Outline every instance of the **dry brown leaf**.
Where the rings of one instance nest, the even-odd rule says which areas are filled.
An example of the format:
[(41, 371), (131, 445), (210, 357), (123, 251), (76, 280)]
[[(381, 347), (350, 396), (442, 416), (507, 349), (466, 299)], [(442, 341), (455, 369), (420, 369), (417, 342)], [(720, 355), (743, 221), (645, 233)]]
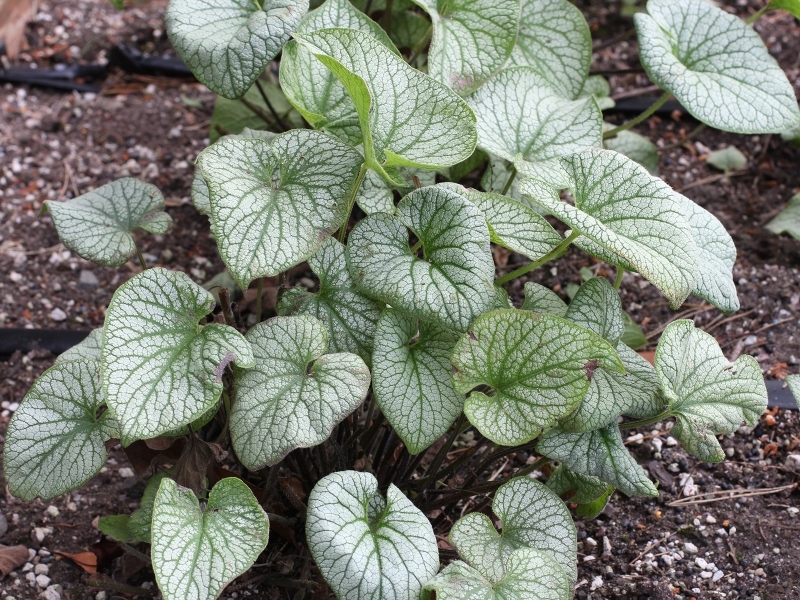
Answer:
[(6, 53), (10, 60), (15, 60), (23, 39), (26, 24), (36, 14), (39, 0), (0, 0), (0, 41), (5, 41)]
[(0, 579), (8, 575), (11, 571), (27, 562), (29, 555), (28, 549), (24, 545), (10, 546), (4, 546), (0, 545)]
[(55, 554), (62, 557), (69, 559), (86, 572), (92, 574), (97, 573), (98, 557), (93, 552), (87, 551), (74, 554), (56, 551)]

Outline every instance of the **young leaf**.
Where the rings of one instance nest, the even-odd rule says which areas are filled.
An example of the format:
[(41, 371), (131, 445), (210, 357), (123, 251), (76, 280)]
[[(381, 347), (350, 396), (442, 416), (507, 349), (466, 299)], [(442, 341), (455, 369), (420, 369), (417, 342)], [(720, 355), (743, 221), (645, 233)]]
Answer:
[(800, 0), (770, 0), (768, 7), (769, 10), (775, 10), (782, 9), (792, 14), (795, 18), (800, 19)]
[(593, 476), (580, 474), (560, 465), (547, 479), (546, 484), (557, 496), (562, 497), (569, 493), (568, 501), (580, 504), (590, 504), (605, 495), (609, 488), (608, 484)]
[(200, 82), (215, 92), (228, 98), (238, 98), (244, 95), (256, 79), (286, 43), (308, 9), (308, 0), (172, 0), (168, 5), (165, 21), (170, 40), (178, 53)]
[(101, 517), (98, 524), (100, 531), (112, 538), (124, 542), (151, 543), (151, 525), (154, 502), (162, 479), (169, 476), (165, 471), (158, 471), (148, 481), (137, 509), (130, 515), (117, 515)]
[(603, 77), (599, 75), (591, 75), (585, 80), (582, 88), (577, 97), (578, 98), (587, 98), (591, 96), (595, 98), (601, 110), (607, 110), (613, 108), (616, 104), (614, 100), (610, 98), (611, 90), (608, 81)]
[(319, 481), (309, 495), (306, 534), (312, 557), (339, 600), (417, 600), (424, 584), (432, 578), (438, 570), (439, 558), (435, 535), (428, 519), (393, 485), (389, 485), (385, 500), (378, 491), (378, 482), (371, 474), (352, 471), (332, 473)]
[[(603, 144), (606, 149), (614, 151), (624, 155), (643, 166), (652, 175), (657, 175), (659, 157), (658, 149), (647, 137), (632, 131), (623, 131), (616, 134), (614, 137), (604, 140)], [(605, 124), (604, 129), (614, 128), (610, 124)]]
[(736, 257), (736, 248), (732, 239), (723, 226), (715, 216), (689, 199), (682, 195), (674, 193), (689, 224), (695, 244), (702, 257), (698, 262), (698, 271), (692, 294), (706, 300), (727, 314), (739, 311), (740, 305), (732, 273)]
[(490, 392), (472, 391), (465, 403), (465, 414), (481, 433), (497, 444), (514, 445), (528, 442), (569, 414), (579, 404), (589, 387), (592, 372), (598, 367), (624, 372), (624, 368), (613, 347), (599, 336), (571, 322), (552, 315), (542, 315), (520, 310), (498, 310), (479, 317), (457, 343), (452, 357), (455, 386), (460, 393), (467, 393), (482, 385), (490, 386)]
[(534, 282), (526, 282), (524, 286), (524, 292), (525, 298), (521, 309), (537, 313), (550, 314), (560, 317), (564, 317), (568, 310), (568, 306), (556, 293), (542, 285)]
[[(493, 283), (494, 266), (489, 245), (489, 235), (485, 219), (478, 209), (459, 194), (437, 186), (416, 190), (404, 198), (397, 207), (397, 217), (378, 212), (361, 221), (350, 233), (347, 248), (348, 268), (357, 286), (364, 292), (410, 315), (429, 320), (458, 331), (465, 331), (473, 319), (493, 306), (495, 295)], [(422, 243), (423, 259), (410, 252), (407, 228), (411, 229)]]
[(711, 152), (706, 159), (706, 163), (726, 173), (730, 171), (744, 168), (747, 164), (747, 159), (745, 155), (734, 146), (728, 146), (723, 149)]
[(759, 35), (739, 18), (702, 0), (652, 0), (647, 3), (647, 12), (634, 15), (639, 44), (640, 59), (648, 75), (653, 82), (672, 93), (697, 119), (715, 128), (736, 133), (780, 133), (800, 125), (800, 112), (794, 92), (783, 70), (769, 53)]
[(607, 261), (641, 273), (657, 286), (665, 295), (674, 309), (678, 308), (693, 289), (697, 271), (698, 256), (691, 230), (675, 193), (661, 180), (651, 176), (644, 168), (621, 154), (606, 150), (589, 149), (562, 161), (575, 183), (573, 192), (575, 207), (539, 193), (533, 187), (534, 183), (524, 179), (520, 186), (522, 193), (584, 236), (576, 240), (575, 245)]
[(105, 266), (122, 265), (135, 255), (136, 245), (131, 232), (138, 228), (156, 234), (164, 234), (172, 227), (171, 217), (163, 211), (164, 199), (156, 187), (133, 178), (123, 178), (102, 186), (67, 202), (44, 201), (44, 205), (50, 213), (59, 236), (64, 245), (83, 258)]
[(397, 180), (385, 170), (390, 167), (411, 166), (433, 169), (450, 166), (466, 159), (473, 153), (477, 139), (474, 114), (459, 97), (445, 86), (411, 67), (393, 52), (365, 32), (346, 29), (326, 29), (307, 34), (297, 34), (295, 38), (333, 72), (342, 83), (355, 104), (361, 128), (365, 158), (369, 167), (391, 181)]
[(369, 365), (372, 359), (373, 341), (377, 322), (385, 305), (369, 298), (358, 292), (347, 269), (345, 254), (345, 246), (330, 237), (307, 263), (320, 280), (320, 290), (316, 293), (312, 293), (299, 286), (285, 292), (277, 308), (278, 315), (307, 314), (317, 318), (324, 323), (330, 335), (330, 351), (357, 354)]
[(264, 276), (273, 276), (305, 260), (315, 253), (329, 235), (342, 225), (347, 216), (348, 202), (362, 159), (358, 152), (337, 139), (323, 133), (305, 130), (294, 130), (276, 137), (270, 144), (262, 140), (223, 140), (204, 150), (197, 160), (210, 191), (212, 230), (218, 242), (221, 257), (239, 286), (246, 290), (252, 280)]
[(520, 16), (520, 0), (457, 0), (453, 2), (444, 0), (413, 0), (431, 16), (433, 30), (431, 43), (428, 53), (428, 74), (463, 95), (476, 90), (504, 65), (514, 47)]
[(268, 518), (245, 483), (237, 478), (221, 479), (211, 491), (205, 507), (201, 508), (197, 498), (191, 490), (177, 485), (172, 479), (164, 478), (158, 489), (153, 508), (152, 525), (152, 563), (158, 586), (165, 600), (215, 600), (227, 584), (250, 567), (266, 546), (269, 532)]
[(290, 317), (277, 317), (258, 324), (248, 332), (247, 339), (253, 347), (256, 366), (249, 370), (237, 370), (235, 376), (235, 392), (230, 420), (231, 437), (237, 456), (248, 469), (255, 470), (275, 464), (294, 448), (315, 446), (328, 438), (334, 426), (363, 402), (370, 384), (370, 373), (363, 360), (356, 355), (347, 353), (327, 354), (328, 334), (322, 322), (308, 314)]
[(431, 23), (425, 16), (411, 10), (405, 10), (393, 13), (392, 18), (391, 38), (397, 48), (404, 49), (413, 49), (426, 37), (431, 29)]
[(561, 462), (569, 469), (585, 476), (593, 476), (612, 485), (629, 496), (657, 496), (657, 489), (624, 446), (619, 428), (616, 423), (612, 423), (603, 428), (583, 433), (568, 433), (558, 429), (553, 429), (543, 434), (536, 446), (537, 452)]
[(800, 193), (794, 195), (790, 200), (787, 206), (775, 217), (765, 225), (765, 228), (777, 235), (787, 233), (796, 239), (800, 241)]
[[(395, 215), (396, 211), (394, 196), (394, 191), (398, 191), (402, 197), (416, 189), (413, 179), (415, 175), (423, 187), (436, 184), (436, 171), (400, 168), (395, 171), (399, 181), (391, 184), (375, 171), (368, 171), (356, 197), (356, 201), (361, 209), (368, 215), (377, 212), (383, 212)], [(403, 184), (398, 184), (400, 179), (404, 180)]]
[(624, 330), (620, 341), (632, 349), (636, 350), (648, 344), (648, 341), (639, 325), (624, 311), (623, 316)]
[(120, 423), (123, 446), (136, 440), (151, 438), (194, 421), (215, 405), (222, 391), (222, 374), (227, 365), (235, 361), (241, 367), (253, 367), (254, 361), (251, 346), (234, 328), (218, 324), (199, 326), (197, 322), (210, 312), (215, 304), (212, 295), (196, 284), (185, 274), (160, 268), (152, 268), (134, 277), (117, 289), (107, 310), (101, 359), (104, 391), (109, 408)]
[(88, 360), (94, 362), (99, 362), (102, 348), (102, 338), (103, 332), (102, 328), (98, 328), (91, 331), (87, 337), (79, 343), (65, 351), (55, 359), (54, 364), (60, 364), (77, 360)]
[(458, 338), (458, 334), (442, 327), (405, 316), (393, 309), (386, 309), (380, 319), (375, 336), (375, 350), (373, 368), (373, 387), (375, 398), (384, 414), (412, 454), (423, 451), (444, 434), (463, 409), (465, 397), (452, 387), (450, 356)]
[(504, 577), (499, 582), (492, 582), (481, 575), (478, 571), (462, 561), (455, 561), (448, 566), (425, 586), (425, 591), (434, 592), (436, 600), (567, 600), (573, 599), (573, 588), (572, 583), (562, 567), (544, 552), (528, 548), (521, 548), (511, 553), (506, 560)]
[(481, 148), (507, 160), (518, 162), (520, 154), (523, 160), (532, 163), (548, 163), (588, 147), (600, 147), (602, 142), (602, 115), (596, 102), (591, 98), (573, 101), (564, 99), (539, 72), (529, 67), (516, 67), (503, 70), (467, 99), (477, 116), (478, 143)]
[(473, 189), (468, 189), (456, 184), (445, 183), (439, 185), (459, 193), (472, 203), (476, 205), (485, 216), (492, 242), (527, 257), (532, 260), (536, 260), (544, 256), (561, 242), (562, 238), (544, 218), (528, 206), (503, 195), (491, 193), (483, 193)]
[(491, 519), (481, 513), (470, 513), (457, 521), (451, 530), (450, 539), (462, 557), (485, 577), (495, 583), (501, 581), (505, 574), (505, 565), (512, 552), (520, 548), (530, 548), (540, 551), (548, 557), (550, 562), (561, 566), (569, 581), (575, 581), (577, 576), (576, 557), (577, 534), (569, 510), (557, 495), (541, 482), (528, 478), (519, 477), (511, 480), (499, 488), (492, 503), (492, 510), (502, 522), (502, 532), (498, 534)]
[(690, 453), (707, 462), (723, 461), (725, 455), (715, 435), (735, 432), (743, 422), (752, 427), (767, 406), (767, 393), (759, 364), (750, 355), (742, 355), (733, 363), (728, 362), (713, 337), (699, 329), (689, 319), (672, 322), (665, 330), (656, 349), (655, 365), (662, 389), (669, 403), (669, 409), (678, 419), (671, 432)]
[[(302, 116), (294, 109), (279, 86), (269, 81), (258, 80), (240, 99), (230, 99), (217, 95), (209, 127), (209, 143), (214, 143), (223, 136), (244, 133), (246, 129), (276, 135), (274, 131), (282, 131), (284, 127), (301, 128), (305, 126)], [(269, 106), (265, 101), (264, 97), (269, 101)]]
[(589, 72), (592, 54), (592, 45), (590, 29), (580, 10), (567, 0), (523, 0), (518, 38), (509, 62), (512, 65), (525, 65), (533, 67), (545, 76), (550, 86), (564, 98), (573, 99), (579, 96)]
[[(327, 131), (354, 146), (359, 144), (362, 139), (356, 108), (341, 82), (307, 49), (295, 41), (290, 41), (283, 50), (280, 66), (280, 79), (282, 88), (289, 99), (303, 116), (315, 129)], [(300, 34), (310, 33), (325, 28), (346, 28), (363, 31), (394, 53), (398, 53), (387, 35), (378, 24), (356, 8), (347, 0), (327, 0), (318, 8), (308, 13), (295, 31)]]
[(108, 410), (98, 417), (97, 413), (103, 402), (96, 362), (82, 359), (54, 365), (36, 380), (10, 421), (4, 444), (4, 466), (9, 492), (25, 500), (32, 500), (38, 496), (44, 499), (49, 499), (81, 486), (94, 476), (106, 462), (107, 454), (104, 443), (116, 434), (116, 425)]

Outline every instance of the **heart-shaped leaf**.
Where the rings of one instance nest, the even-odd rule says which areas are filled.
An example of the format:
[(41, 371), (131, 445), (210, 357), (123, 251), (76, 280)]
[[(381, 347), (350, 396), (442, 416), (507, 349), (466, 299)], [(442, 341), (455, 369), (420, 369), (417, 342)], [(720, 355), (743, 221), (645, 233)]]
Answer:
[(568, 433), (558, 429), (553, 429), (543, 434), (536, 446), (538, 452), (550, 458), (560, 461), (571, 470), (586, 476), (593, 476), (612, 485), (629, 496), (658, 496), (658, 491), (625, 447), (617, 424), (613, 423), (603, 428), (583, 433)]
[(293, 130), (275, 138), (271, 144), (261, 140), (230, 139), (220, 141), (203, 151), (198, 159), (202, 174), (210, 190), (212, 230), (218, 242), (221, 257), (239, 286), (246, 290), (251, 280), (265, 276), (274, 276), (312, 256), (329, 235), (342, 225), (347, 216), (348, 203), (362, 159), (358, 152), (337, 139), (323, 133), (305, 130)]
[(567, 0), (523, 0), (517, 41), (509, 61), (510, 65), (525, 65), (533, 67), (545, 76), (550, 86), (563, 97), (569, 99), (577, 98), (588, 75), (592, 56), (592, 44), (590, 30), (580, 10)]
[(534, 260), (541, 258), (561, 243), (562, 238), (542, 216), (528, 206), (506, 196), (493, 193), (485, 193), (472, 189), (467, 189), (459, 185), (445, 183), (440, 186), (458, 192), (476, 206), (485, 216), (492, 242)]
[(689, 112), (699, 120), (717, 129), (739, 133), (781, 133), (800, 125), (800, 112), (794, 92), (783, 70), (769, 53), (760, 36), (736, 16), (701, 0), (654, 0), (647, 3), (647, 12), (634, 15), (639, 44), (640, 59), (651, 80), (674, 95)]
[(608, 81), (603, 77), (599, 75), (591, 75), (584, 81), (583, 86), (577, 97), (582, 98), (594, 97), (598, 104), (601, 110), (607, 110), (613, 108), (616, 104), (614, 100), (610, 98), (611, 90)]
[(266, 546), (269, 532), (269, 521), (252, 492), (242, 480), (235, 478), (221, 479), (210, 492), (207, 503), (201, 508), (197, 498), (191, 490), (177, 485), (172, 479), (164, 478), (159, 486), (153, 507), (152, 524), (152, 561), (158, 587), (166, 600), (215, 600), (228, 583), (251, 566)]
[(468, 158), (473, 153), (477, 139), (474, 115), (468, 106), (449, 88), (411, 67), (401, 58), (367, 33), (349, 29), (325, 29), (307, 34), (296, 34), (297, 41), (313, 53), (341, 81), (354, 103), (358, 114), (367, 166), (392, 181), (397, 179), (385, 171), (388, 167), (411, 166), (433, 169), (450, 166)]
[(451, 376), (450, 356), (459, 334), (442, 327), (405, 316), (393, 309), (387, 309), (380, 318), (375, 336), (375, 350), (373, 366), (373, 387), (375, 398), (384, 414), (412, 454), (423, 451), (444, 434), (463, 409), (465, 397), (454, 389)]
[(331, 587), (339, 600), (417, 600), (424, 584), (437, 573), (439, 558), (435, 535), (428, 519), (393, 485), (389, 485), (385, 498), (379, 493), (377, 480), (369, 473), (346, 471), (330, 474), (319, 481), (309, 495), (306, 534), (311, 553), (322, 575)]
[(767, 392), (758, 362), (750, 355), (741, 355), (733, 364), (727, 361), (715, 339), (710, 335), (695, 327), (691, 320), (680, 320), (669, 324), (662, 335), (656, 351), (655, 366), (663, 392), (669, 402), (669, 409), (678, 419), (671, 432), (691, 454), (706, 462), (718, 462), (726, 457), (715, 435), (735, 432), (743, 422), (750, 426), (754, 425), (767, 406)]
[(677, 309), (693, 289), (696, 277), (698, 258), (691, 230), (675, 193), (661, 180), (652, 176), (642, 167), (623, 155), (609, 150), (583, 150), (562, 162), (575, 183), (573, 191), (575, 206), (540, 193), (533, 181), (522, 180), (521, 191), (529, 200), (537, 203), (583, 236), (574, 242), (580, 248), (607, 261), (641, 273), (664, 293), (673, 309)]
[[(342, 84), (330, 70), (325, 66), (306, 48), (294, 41), (290, 41), (283, 50), (280, 66), (280, 79), (282, 88), (290, 100), (307, 121), (316, 129), (327, 131), (354, 146), (361, 143), (362, 137), (356, 107)], [(327, 0), (320, 7), (308, 13), (297, 28), (295, 33), (304, 34), (327, 28), (347, 28), (365, 32), (391, 51), (397, 53), (390, 39), (378, 24), (356, 8), (347, 0)]]
[(252, 344), (256, 365), (252, 370), (236, 370), (234, 400), (230, 420), (231, 437), (237, 456), (248, 469), (255, 470), (275, 464), (294, 448), (315, 446), (326, 440), (335, 425), (359, 406), (366, 396), (370, 382), (370, 373), (363, 360), (356, 355), (347, 353), (327, 354), (328, 334), (323, 323), (309, 314), (290, 317), (277, 317), (258, 324), (247, 333), (247, 340)]
[[(623, 131), (616, 134), (614, 137), (604, 140), (603, 144), (606, 149), (614, 151), (624, 155), (643, 166), (652, 175), (657, 175), (659, 157), (658, 149), (647, 137), (632, 131)], [(614, 128), (611, 125), (605, 124), (603, 129)]]
[(519, 162), (519, 155), (525, 161), (537, 164), (541, 163), (545, 169), (548, 162), (555, 162), (558, 170), (557, 158), (569, 155), (583, 148), (602, 146), (602, 115), (596, 102), (591, 98), (573, 101), (563, 98), (538, 71), (529, 67), (515, 67), (502, 70), (476, 92), (467, 98), (477, 117), (478, 143), (481, 148), (507, 160)]
[(52, 498), (83, 485), (101, 469), (107, 458), (104, 442), (116, 435), (116, 424), (108, 411), (96, 415), (103, 402), (96, 362), (81, 359), (55, 365), (36, 380), (10, 421), (4, 444), (4, 468), (9, 490), (14, 495), (26, 500), (31, 500), (38, 496), (44, 499)]
[(172, 227), (172, 219), (164, 211), (164, 198), (155, 186), (132, 178), (123, 178), (102, 186), (67, 202), (45, 201), (44, 205), (50, 213), (59, 236), (64, 245), (83, 258), (105, 266), (117, 266), (125, 263), (136, 254), (136, 245), (131, 232), (138, 228), (156, 234), (164, 234)]
[(432, 22), (432, 39), (428, 54), (428, 72), (430, 76), (442, 82), (461, 94), (467, 94), (477, 89), (502, 67), (510, 55), (515, 43), (520, 16), (520, 0), (413, 0), (430, 15)]
[(498, 534), (491, 519), (481, 513), (470, 513), (457, 521), (451, 530), (450, 539), (462, 557), (485, 577), (494, 583), (500, 582), (505, 575), (507, 560), (514, 550), (521, 548), (531, 548), (543, 552), (552, 562), (563, 568), (569, 582), (577, 578), (576, 555), (577, 534), (569, 510), (557, 495), (541, 482), (528, 478), (519, 477), (513, 479), (499, 488), (492, 503), (492, 510), (502, 522), (502, 532)]
[(317, 318), (324, 323), (330, 335), (330, 352), (346, 352), (359, 355), (368, 365), (372, 359), (373, 340), (377, 323), (384, 305), (361, 294), (357, 290), (347, 269), (344, 246), (330, 237), (308, 262), (311, 269), (319, 277), (320, 285), (318, 293), (311, 293), (301, 287), (292, 288), (285, 293), (277, 307), (278, 315), (307, 314)]
[(165, 16), (165, 21), (170, 40), (175, 49), (200, 82), (213, 91), (228, 98), (238, 98), (244, 95), (256, 79), (286, 43), (308, 9), (308, 0), (171, 0)]
[(117, 289), (108, 308), (105, 321), (101, 364), (104, 391), (109, 408), (120, 424), (123, 446), (136, 440), (151, 438), (194, 421), (215, 405), (222, 391), (222, 374), (227, 365), (235, 361), (241, 367), (253, 367), (254, 361), (251, 346), (234, 328), (218, 324), (199, 326), (197, 322), (210, 312), (214, 305), (213, 296), (182, 273), (154, 267), (134, 277)]
[(572, 583), (564, 570), (545, 553), (529, 548), (520, 548), (509, 555), (505, 564), (505, 574), (502, 580), (495, 583), (483, 577), (480, 572), (461, 561), (454, 561), (425, 586), (425, 590), (435, 592), (436, 600), (568, 600), (574, 597)]
[(70, 348), (61, 354), (55, 359), (54, 364), (59, 364), (79, 360), (87, 360), (95, 362), (99, 362), (102, 348), (102, 338), (103, 332), (102, 328), (98, 328), (91, 331), (86, 338), (76, 345)]
[(609, 343), (590, 331), (553, 315), (541, 315), (521, 310), (498, 310), (479, 317), (457, 343), (452, 358), (455, 386), (460, 393), (467, 393), (479, 386), (490, 386), (489, 394), (474, 390), (467, 398), (464, 411), (470, 421), (484, 435), (496, 443), (506, 445), (522, 444), (535, 438), (546, 428), (550, 427), (569, 414), (580, 402), (589, 388), (591, 375), (597, 367), (623, 372), (624, 368), (614, 349)]
[(676, 193), (677, 199), (690, 226), (693, 239), (702, 259), (698, 261), (698, 271), (692, 294), (706, 300), (726, 313), (736, 312), (740, 307), (738, 296), (732, 273), (736, 257), (736, 248), (732, 239), (718, 219), (711, 213), (684, 196)]
[(120, 541), (127, 542), (137, 542), (151, 543), (151, 525), (154, 502), (162, 479), (169, 476), (165, 471), (158, 471), (149, 479), (139, 502), (139, 507), (130, 515), (116, 515), (100, 517), (97, 528), (106, 535)]
[(783, 233), (787, 233), (796, 239), (800, 240), (800, 194), (795, 194), (790, 200), (787, 206), (775, 217), (765, 225), (765, 228), (778, 235)]
[[(489, 245), (489, 235), (485, 219), (474, 205), (455, 192), (436, 186), (416, 190), (404, 198), (397, 207), (397, 216), (377, 212), (362, 221), (350, 232), (347, 246), (348, 268), (357, 286), (363, 291), (409, 315), (432, 321), (459, 331), (465, 331), (473, 319), (493, 306), (495, 295), (493, 282), (494, 266)], [(407, 227), (420, 239), (424, 258), (419, 258), (410, 251)]]

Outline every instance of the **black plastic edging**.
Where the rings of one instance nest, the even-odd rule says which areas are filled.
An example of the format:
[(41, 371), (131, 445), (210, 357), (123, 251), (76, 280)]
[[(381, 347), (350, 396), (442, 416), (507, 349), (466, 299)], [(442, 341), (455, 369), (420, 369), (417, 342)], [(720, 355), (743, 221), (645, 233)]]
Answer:
[[(81, 341), (88, 335), (90, 331), (53, 330), (19, 329), (0, 329), (0, 361), (6, 361), (17, 350), (25, 352), (38, 349), (48, 350), (54, 354), (60, 354)], [(793, 396), (782, 380), (767, 380), (768, 406), (791, 410), (798, 410), (798, 406)]]

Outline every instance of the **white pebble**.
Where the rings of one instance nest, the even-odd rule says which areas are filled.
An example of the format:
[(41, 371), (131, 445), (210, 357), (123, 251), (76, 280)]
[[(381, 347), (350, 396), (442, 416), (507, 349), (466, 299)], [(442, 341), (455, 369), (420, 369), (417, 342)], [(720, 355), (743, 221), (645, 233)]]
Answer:
[(583, 562), (590, 562), (596, 560), (596, 557), (593, 555), (587, 555), (583, 557)]
[(49, 569), (48, 565), (42, 563), (38, 563), (34, 568), (34, 573), (37, 575), (46, 575), (49, 573)]
[(701, 571), (700, 576), (704, 579), (708, 579), (712, 577), (713, 575), (714, 574), (708, 571)]
[(714, 524), (717, 522), (715, 518), (713, 516), (709, 515), (705, 518), (706, 523), (710, 524)]
[(49, 516), (54, 518), (59, 516), (60, 513), (58, 508), (57, 507), (53, 505), (49, 505), (45, 511)]
[(28, 572), (25, 576), (25, 578), (30, 584), (31, 585), (35, 585), (35, 583), (36, 575), (31, 571), (32, 572)]
[(135, 476), (134, 472), (131, 468), (125, 467), (119, 469), (118, 473), (119, 473), (120, 477), (125, 478), (130, 478)]
[(37, 585), (42, 588), (47, 588), (50, 584), (50, 578), (45, 575), (41, 574), (36, 576), (35, 580)]
[(33, 570), (34, 566), (32, 563), (28, 562), (26, 562), (22, 568), (22, 572), (26, 572), (31, 571)]
[(774, 555), (775, 553), (776, 555), (781, 553), (781, 551), (779, 547), (773, 547), (772, 551), (773, 551)]
[(712, 578), (712, 582), (716, 582), (720, 580), (720, 579), (724, 577), (724, 573), (722, 571), (718, 571), (713, 574)]
[(61, 600), (61, 590), (60, 586), (53, 585), (48, 587), (45, 591), (38, 596), (44, 600)]
[(594, 591), (602, 587), (604, 584), (603, 578), (600, 576), (595, 576), (592, 581), (591, 586), (591, 590)]
[(686, 542), (685, 544), (684, 542), (684, 547), (685, 551), (691, 554), (696, 554), (698, 551), (698, 547), (690, 542)]
[(67, 315), (62, 309), (58, 308), (54, 308), (50, 313), (50, 318), (54, 321), (59, 322), (63, 321), (67, 319)]
[(651, 443), (656, 453), (657, 452), (661, 452), (663, 445), (663, 441), (659, 438), (657, 437), (652, 439)]
[(585, 544), (590, 547), (596, 547), (597, 545), (597, 541), (590, 537), (585, 538)]
[(695, 563), (699, 568), (704, 570), (708, 568), (708, 563), (704, 559), (700, 557), (696, 557), (694, 561)]
[(669, 447), (673, 447), (678, 445), (678, 442), (674, 437), (670, 436), (666, 438), (666, 445)]
[(95, 597), (95, 600), (107, 600), (107, 595), (105, 591), (101, 591), (97, 593)]

